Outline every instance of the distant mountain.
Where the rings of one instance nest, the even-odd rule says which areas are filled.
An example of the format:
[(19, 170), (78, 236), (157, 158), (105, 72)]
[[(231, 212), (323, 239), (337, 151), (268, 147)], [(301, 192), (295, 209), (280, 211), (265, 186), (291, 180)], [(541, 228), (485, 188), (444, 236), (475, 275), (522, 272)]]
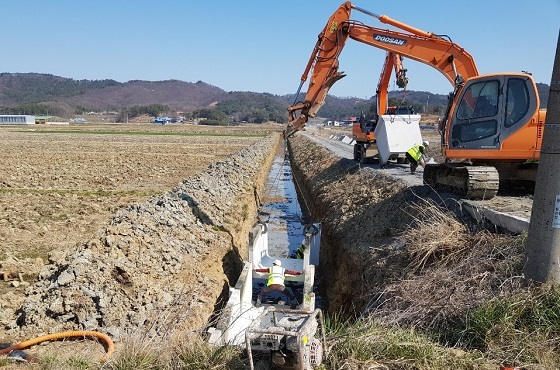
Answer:
[[(65, 117), (69, 117), (82, 112), (120, 111), (133, 106), (142, 106), (158, 104), (168, 107), (170, 115), (177, 112), (190, 112), (207, 108), (220, 110), (234, 119), (242, 121), (257, 122), (272, 120), (279, 122), (286, 122), (288, 117), (286, 109), (293, 101), (293, 95), (280, 96), (266, 93), (240, 92), (227, 92), (218, 87), (199, 81), (195, 83), (173, 80), (155, 82), (135, 80), (122, 83), (112, 80), (76, 80), (47, 74), (31, 73), (0, 73), (0, 114), (8, 111), (12, 113), (53, 114)], [(430, 93), (423, 91), (394, 91), (389, 93), (390, 103), (414, 106), (416, 111), (423, 112), (427, 110), (437, 114), (442, 112), (447, 103), (447, 95)], [(341, 98), (329, 95), (325, 104), (319, 112), (319, 116), (334, 119), (342, 119), (371, 111), (376, 101), (357, 98)], [(547, 107), (549, 85), (538, 83), (537, 87), (541, 97), (541, 107)], [(306, 93), (301, 93), (298, 99), (303, 99)]]
[(60, 116), (74, 115), (76, 111), (116, 111), (135, 105), (163, 104), (173, 111), (191, 111), (206, 107), (227, 97), (228, 93), (219, 88), (200, 81), (193, 83), (175, 80), (153, 82), (136, 80), (123, 83), (112, 80), (75, 80), (47, 74), (27, 73), (0, 73), (0, 110), (4, 108), (34, 104), (42, 104), (61, 111)]
[(18, 104), (33, 103), (54, 100), (59, 100), (70, 97), (83, 94), (89, 91), (101, 90), (108, 87), (121, 85), (117, 81), (111, 80), (75, 80), (47, 74), (29, 73), (0, 73), (0, 105), (5, 106)]
[(140, 105), (161, 104), (166, 105), (173, 111), (190, 111), (206, 107), (227, 97), (227, 93), (219, 88), (200, 81), (196, 83), (185, 82), (176, 80), (154, 82), (142, 81), (131, 81), (114, 86), (110, 86), (99, 89), (92, 89), (80, 95), (76, 95), (63, 100), (71, 105), (88, 107), (92, 110), (117, 110), (134, 105)]

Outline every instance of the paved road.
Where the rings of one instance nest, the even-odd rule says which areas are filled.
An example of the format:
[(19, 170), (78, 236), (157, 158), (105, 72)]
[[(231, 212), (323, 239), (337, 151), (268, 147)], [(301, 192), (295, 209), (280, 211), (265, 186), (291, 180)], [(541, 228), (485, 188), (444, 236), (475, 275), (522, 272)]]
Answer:
[[(527, 232), (532, 208), (532, 199), (527, 196), (495, 196), (492, 200), (476, 201), (462, 199), (461, 201), (473, 216), (477, 218), (483, 218), (498, 226), (502, 227), (512, 232)], [(353, 159), (353, 146), (338, 140), (330, 138), (330, 134), (311, 125), (300, 133), (315, 142), (323, 146), (342, 158)], [(389, 162), (383, 169), (377, 164), (361, 165), (382, 171), (390, 175), (403, 180), (410, 186), (419, 186), (423, 185), (423, 170), (420, 166), (414, 175), (410, 174), (409, 165)], [(456, 198), (455, 194), (448, 197)], [(440, 196), (446, 197), (445, 193)]]

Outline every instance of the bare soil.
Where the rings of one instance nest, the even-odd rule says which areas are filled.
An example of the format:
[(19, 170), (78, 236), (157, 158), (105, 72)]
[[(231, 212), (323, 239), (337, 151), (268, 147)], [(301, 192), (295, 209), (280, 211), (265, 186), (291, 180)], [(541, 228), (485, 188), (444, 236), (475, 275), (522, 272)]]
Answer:
[[(184, 180), (202, 172), (210, 165), (254, 144), (270, 133), (280, 131), (280, 126), (210, 127), (185, 125), (73, 125), (69, 126), (0, 126), (0, 141), (3, 165), (0, 169), (0, 303), (0, 322), (4, 325), (11, 320), (2, 316), (19, 308), (23, 302), (25, 289), (37, 281), (38, 274), (48, 261), (48, 254), (53, 251), (74, 251), (78, 244), (93, 240), (100, 231), (106, 228), (116, 212), (134, 204), (140, 204), (177, 186)], [(0, 342), (12, 342), (14, 338), (8, 336), (0, 327)]]

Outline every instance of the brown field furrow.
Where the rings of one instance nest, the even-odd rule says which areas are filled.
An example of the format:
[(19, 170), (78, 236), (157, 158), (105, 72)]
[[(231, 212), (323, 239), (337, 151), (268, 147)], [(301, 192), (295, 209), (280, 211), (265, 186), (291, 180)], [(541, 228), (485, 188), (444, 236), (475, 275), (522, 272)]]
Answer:
[[(0, 171), (0, 272), (17, 272), (23, 275), (23, 285), (0, 280), (0, 295), (22, 295), (24, 287), (33, 282), (51, 250), (73, 248), (76, 244), (88, 240), (107, 224), (116, 210), (129, 204), (143, 202), (153, 195), (161, 194), (177, 186), (184, 180), (202, 171), (210, 165), (254, 143), (268, 133), (280, 128), (262, 126), (218, 128), (182, 125), (168, 126), (146, 125), (109, 125), (103, 126), (66, 126), (0, 127), (1, 166)], [(5, 304), (10, 301), (16, 308), (18, 299), (4, 299)], [(217, 133), (232, 136), (211, 136)], [(186, 136), (191, 133), (202, 134), (197, 136)], [(167, 135), (154, 135), (149, 133), (164, 133)], [(104, 134), (91, 134), (98, 131)]]

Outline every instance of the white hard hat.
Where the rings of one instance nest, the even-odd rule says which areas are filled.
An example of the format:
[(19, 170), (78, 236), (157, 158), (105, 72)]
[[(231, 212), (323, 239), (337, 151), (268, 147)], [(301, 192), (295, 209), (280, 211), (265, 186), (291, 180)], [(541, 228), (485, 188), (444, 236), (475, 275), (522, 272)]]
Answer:
[(274, 260), (272, 264), (277, 266), (281, 266), (281, 261), (277, 259), (275, 260)]
[(429, 141), (424, 141), (423, 140), (422, 145), (426, 147), (429, 146)]

